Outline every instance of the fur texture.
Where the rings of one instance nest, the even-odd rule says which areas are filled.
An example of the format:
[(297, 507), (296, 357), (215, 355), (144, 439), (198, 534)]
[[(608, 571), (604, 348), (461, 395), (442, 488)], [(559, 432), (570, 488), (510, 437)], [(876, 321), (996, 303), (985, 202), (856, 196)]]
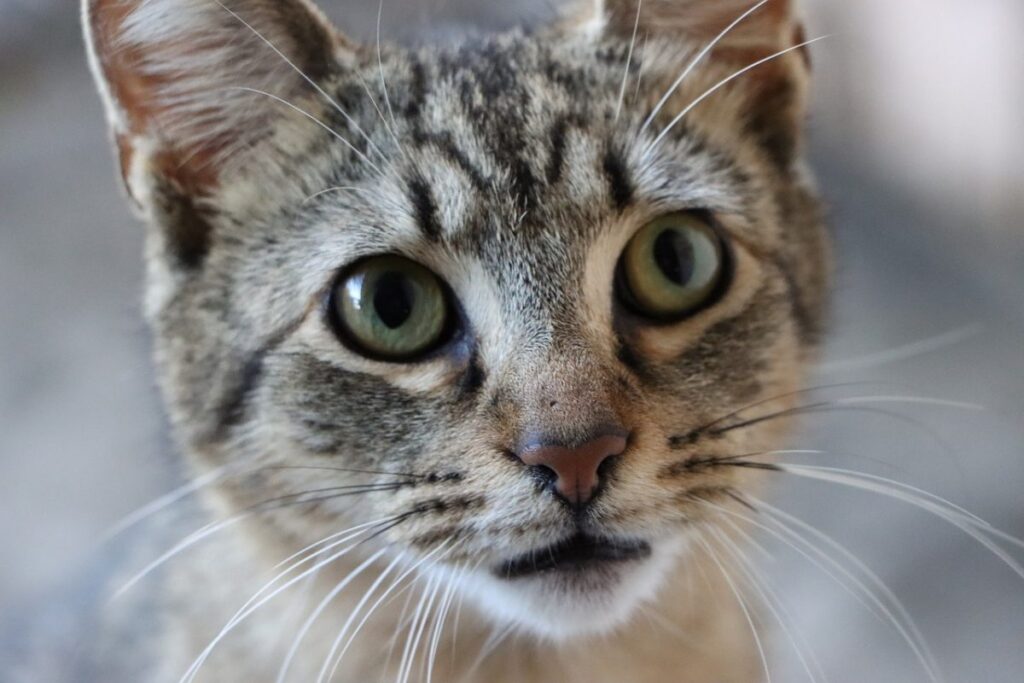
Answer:
[[(702, 529), (720, 525), (705, 503), (735, 506), (735, 492), (757, 486), (757, 471), (695, 466), (695, 462), (778, 449), (786, 427), (778, 419), (724, 432), (707, 426), (764, 399), (782, 396), (772, 407), (792, 405), (821, 332), (828, 266), (822, 217), (800, 155), (808, 62), (795, 50), (727, 84), (674, 123), (688, 105), (750, 62), (798, 45), (801, 33), (787, 1), (771, 1), (718, 43), (680, 83), (678, 75), (748, 4), (740, 1), (646, 0), (638, 21), (633, 1), (586, 4), (557, 24), (531, 33), (514, 32), (444, 50), (361, 47), (343, 40), (304, 0), (86, 0), (86, 29), (128, 188), (149, 228), (147, 301), (161, 383), (180, 445), (194, 476), (222, 472), (202, 493), (202, 519), (226, 527), (133, 588), (148, 595), (159, 626), (135, 652), (146, 654), (131, 680), (176, 681), (286, 557), (323, 539), (364, 524), (360, 544), (237, 624), (202, 663), (197, 681), (272, 681), (296, 641), (286, 680), (316, 681), (336, 635), (352, 614), (362, 614), (404, 573), (400, 589), (373, 612), (340, 662), (334, 681), (433, 680), (739, 683), (757, 680), (761, 669), (740, 609), (701, 543)], [(416, 363), (387, 363), (361, 356), (340, 343), (324, 316), (326, 295), (345, 266), (374, 254), (402, 254), (440, 275), (458, 301), (460, 330), (449, 345)], [(614, 285), (617, 260), (636, 230), (661, 215), (686, 209), (713, 216), (731, 244), (733, 281), (718, 303), (679, 323), (650, 325), (616, 303)], [(627, 426), (630, 446), (604, 475), (599, 497), (581, 513), (550, 494), (510, 451), (532, 429), (572, 444), (607, 422)], [(641, 539), (653, 549), (650, 558), (578, 575), (502, 579), (493, 568), (582, 530), (597, 536)], [(445, 604), (463, 604), (455, 643), (455, 621), (425, 621)], [(327, 596), (322, 612), (299, 641), (308, 614)], [(426, 652), (435, 632), (442, 652), (429, 667)]]

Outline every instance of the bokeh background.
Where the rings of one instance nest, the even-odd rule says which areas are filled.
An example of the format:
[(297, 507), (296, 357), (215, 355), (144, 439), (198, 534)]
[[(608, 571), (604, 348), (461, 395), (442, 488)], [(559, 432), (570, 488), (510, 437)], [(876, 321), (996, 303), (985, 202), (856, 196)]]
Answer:
[[(824, 391), (823, 396), (910, 395), (981, 404), (982, 411), (935, 405), (885, 405), (908, 420), (845, 412), (810, 417), (793, 446), (829, 451), (806, 462), (851, 468), (902, 480), (949, 498), (1017, 536), (1024, 536), (1024, 45), (1024, 4), (1017, 0), (806, 0), (811, 34), (834, 34), (815, 48), (816, 96), (811, 124), (815, 164), (830, 204), (839, 252), (836, 309), (819, 384), (871, 382)], [(153, 383), (146, 332), (140, 320), (141, 233), (120, 194), (99, 105), (83, 57), (73, 0), (0, 0), (0, 621), (27, 614), (103, 560), (102, 531), (134, 509), (176, 486), (179, 477)], [(953, 683), (1019, 682), (1024, 674), (1024, 583), (983, 548), (943, 522), (898, 502), (828, 484), (782, 479), (770, 500), (833, 535), (880, 574), (906, 603)], [(898, 636), (804, 558), (766, 540), (768, 556), (754, 555), (765, 577), (779, 593), (793, 624), (834, 682), (877, 683), (926, 680)], [(384, 0), (383, 29), (388, 38), (409, 41), (481, 28), (504, 27), (550, 15), (556, 0), (497, 3), (483, 0)], [(328, 13), (355, 36), (372, 36), (378, 4), (369, 0), (321, 0)], [(774, 646), (773, 678), (785, 682), (804, 680), (792, 647), (782, 638)]]

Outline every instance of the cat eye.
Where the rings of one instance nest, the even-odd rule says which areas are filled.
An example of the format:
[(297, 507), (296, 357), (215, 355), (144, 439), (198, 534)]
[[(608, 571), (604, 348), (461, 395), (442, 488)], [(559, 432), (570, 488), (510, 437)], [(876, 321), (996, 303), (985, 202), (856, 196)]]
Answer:
[(677, 321), (695, 313), (711, 304), (721, 292), (725, 279), (727, 254), (725, 245), (719, 233), (705, 217), (698, 213), (680, 213), (663, 216), (649, 223), (634, 236), (621, 256), (616, 279), (618, 295), (627, 308), (638, 315), (664, 322)]
[(359, 352), (371, 358), (399, 362), (413, 360), (435, 349), (444, 342), (450, 327), (451, 312), (446, 288), (438, 277), (425, 267), (399, 256), (387, 255), (364, 259), (345, 271), (332, 290), (329, 304), (330, 316), (339, 335)]

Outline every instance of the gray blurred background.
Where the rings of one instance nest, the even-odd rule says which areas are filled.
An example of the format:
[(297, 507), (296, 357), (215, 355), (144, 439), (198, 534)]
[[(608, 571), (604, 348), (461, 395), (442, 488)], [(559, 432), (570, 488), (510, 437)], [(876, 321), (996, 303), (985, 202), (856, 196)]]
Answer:
[[(816, 99), (811, 126), (815, 159), (832, 211), (839, 252), (837, 303), (824, 368), (816, 383), (876, 382), (822, 392), (825, 397), (869, 394), (922, 396), (982, 404), (985, 410), (886, 404), (911, 421), (846, 412), (809, 417), (794, 447), (830, 450), (830, 454), (805, 460), (897, 478), (950, 498), (1017, 536), (1024, 536), (1024, 40), (1024, 4), (1016, 0), (857, 0), (807, 0), (811, 34), (836, 34), (815, 47)], [(173, 488), (178, 480), (148, 362), (148, 339), (140, 318), (141, 234), (119, 192), (102, 116), (82, 55), (75, 2), (68, 0), (0, 0), (0, 619), (35, 604), (96, 562), (102, 530), (130, 511)], [(782, 480), (769, 499), (833, 535), (876, 570), (902, 598), (936, 652), (950, 682), (1009, 682), (1024, 681), (1024, 581), (948, 524), (896, 502), (829, 484)], [(802, 557), (768, 542), (771, 559), (758, 560), (766, 578), (779, 591), (793, 624), (834, 682), (902, 682), (926, 680), (898, 636)], [(500, 27), (549, 14), (556, 1), (384, 0), (384, 34), (404, 41), (474, 27)], [(354, 36), (372, 36), (378, 3), (367, 0), (324, 0), (321, 4)], [(788, 641), (775, 643), (774, 681), (805, 681)]]

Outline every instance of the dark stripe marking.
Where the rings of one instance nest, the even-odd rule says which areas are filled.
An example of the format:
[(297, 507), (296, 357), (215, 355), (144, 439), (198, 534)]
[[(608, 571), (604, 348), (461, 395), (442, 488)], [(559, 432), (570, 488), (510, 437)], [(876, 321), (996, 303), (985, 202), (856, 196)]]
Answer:
[(409, 197), (414, 207), (418, 224), (424, 235), (431, 241), (436, 241), (442, 236), (442, 228), (437, 211), (437, 207), (429, 186), (422, 178), (417, 177), (409, 181)]
[(557, 120), (552, 128), (551, 135), (551, 151), (546, 174), (548, 185), (556, 185), (560, 180), (562, 176), (565, 159), (565, 151), (570, 120), (566, 116), (562, 116)]
[(452, 134), (446, 130), (439, 133), (427, 134), (424, 138), (424, 142), (433, 146), (466, 174), (476, 189), (481, 192), (487, 189), (489, 182), (482, 171), (470, 160), (463, 150), (459, 148)]
[(620, 211), (626, 208), (631, 202), (633, 198), (634, 188), (628, 174), (628, 170), (623, 160), (614, 149), (610, 148), (606, 151), (603, 161), (603, 169), (608, 179), (610, 192), (613, 203)]

